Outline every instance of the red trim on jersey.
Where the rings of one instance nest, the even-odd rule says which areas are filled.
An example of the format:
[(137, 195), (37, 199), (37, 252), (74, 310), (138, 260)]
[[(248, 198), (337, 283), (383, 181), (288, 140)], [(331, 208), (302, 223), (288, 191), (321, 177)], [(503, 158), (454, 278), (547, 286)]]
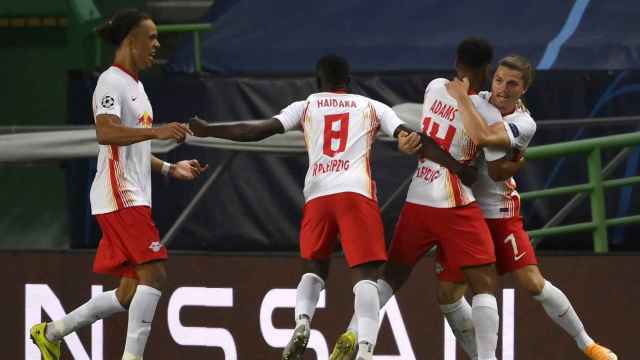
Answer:
[(120, 188), (116, 171), (119, 159), (119, 153), (117, 145), (109, 145), (112, 153), (112, 157), (109, 161), (109, 172), (112, 194), (116, 201), (117, 209), (119, 210), (124, 208), (124, 202), (119, 188)]
[(513, 199), (514, 208), (514, 212), (513, 216), (519, 216), (520, 212), (520, 199), (518, 195), (513, 195), (512, 199)]
[(305, 145), (305, 149), (308, 151), (309, 148), (308, 147), (307, 134), (305, 129), (304, 124), (306, 120), (307, 113), (310, 103), (308, 100), (307, 103), (302, 114), (300, 121), (301, 130), (303, 131), (303, 137)]
[(456, 207), (464, 205), (463, 204), (463, 196), (460, 184), (457, 176), (451, 172), (452, 171), (447, 170), (448, 175), (451, 186), (453, 192), (455, 204)]
[(377, 196), (375, 187), (375, 183), (372, 178), (371, 170), (370, 159), (371, 148), (373, 144), (375, 133), (375, 123), (377, 115), (375, 112), (375, 110), (371, 104), (369, 104), (369, 122), (370, 128), (367, 137), (367, 144), (368, 148), (364, 158), (366, 162), (365, 167), (366, 172), (369, 179), (369, 191), (371, 198), (377, 201)]
[(112, 66), (117, 68), (121, 70), (130, 76), (137, 82), (139, 81), (138, 76), (132, 73), (126, 69), (122, 66), (118, 64), (114, 63)]
[(347, 89), (345, 88), (335, 88), (337, 89), (333, 89), (331, 92), (342, 94), (346, 94), (347, 93)]
[(301, 127), (303, 127), (306, 117), (306, 116), (309, 106), (310, 103), (308, 101), (307, 104), (306, 104), (301, 117), (300, 122)]

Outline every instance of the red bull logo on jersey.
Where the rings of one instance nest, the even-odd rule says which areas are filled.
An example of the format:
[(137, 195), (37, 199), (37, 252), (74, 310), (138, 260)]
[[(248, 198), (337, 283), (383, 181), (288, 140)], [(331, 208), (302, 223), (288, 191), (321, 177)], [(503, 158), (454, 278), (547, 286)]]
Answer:
[(356, 101), (352, 100), (341, 100), (333, 98), (323, 98), (325, 99), (321, 99), (317, 100), (317, 106), (318, 108), (329, 107), (354, 108), (357, 106)]
[(437, 99), (431, 104), (430, 110), (432, 113), (450, 121), (454, 120), (458, 110), (454, 107), (448, 104), (444, 103)]
[(151, 128), (153, 123), (153, 120), (151, 116), (148, 112), (145, 111), (138, 119), (137, 124), (144, 128)]
[(350, 164), (349, 160), (343, 160), (332, 160), (325, 162), (318, 162), (313, 165), (312, 174), (314, 176), (321, 175), (332, 172), (338, 172), (345, 171), (349, 169)]

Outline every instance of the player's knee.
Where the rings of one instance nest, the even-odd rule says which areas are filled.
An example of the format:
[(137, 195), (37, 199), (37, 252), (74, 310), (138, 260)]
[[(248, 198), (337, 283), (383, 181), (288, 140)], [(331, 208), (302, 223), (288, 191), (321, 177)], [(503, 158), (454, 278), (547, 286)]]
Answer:
[(522, 288), (523, 287), (530, 295), (534, 296), (539, 295), (542, 291), (545, 284), (545, 280), (540, 273), (537, 267), (531, 266), (533, 267), (527, 267), (516, 272), (516, 278)]
[(116, 297), (119, 303), (124, 307), (128, 307), (132, 299), (135, 294), (136, 288), (138, 284), (137, 280), (127, 278), (123, 278), (120, 283), (116, 291)]
[(489, 293), (495, 293), (497, 286), (495, 267), (491, 264), (489, 265), (474, 267), (469, 267), (464, 269), (464, 273), (468, 283), (474, 294)]
[(437, 299), (439, 304), (443, 305), (456, 303), (464, 294), (466, 287), (464, 284), (453, 284), (446, 286), (441, 283), (438, 287), (437, 292)]
[(164, 286), (166, 282), (167, 276), (166, 269), (163, 262), (153, 262), (155, 263), (144, 264), (138, 267), (137, 272), (139, 279), (139, 284), (145, 285), (161, 290)]

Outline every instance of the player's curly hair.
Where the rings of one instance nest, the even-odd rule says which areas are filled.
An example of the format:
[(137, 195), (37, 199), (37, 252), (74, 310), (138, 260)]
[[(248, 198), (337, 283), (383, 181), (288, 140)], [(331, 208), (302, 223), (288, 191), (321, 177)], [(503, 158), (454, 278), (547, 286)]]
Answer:
[(349, 63), (345, 58), (334, 54), (326, 55), (319, 59), (316, 66), (316, 72), (317, 76), (322, 76), (325, 80), (334, 85), (346, 85), (350, 82), (351, 71)]
[(117, 12), (108, 20), (104, 23), (98, 26), (95, 30), (102, 39), (114, 45), (119, 46), (126, 37), (131, 31), (134, 28), (143, 21), (151, 18), (149, 15), (136, 9), (125, 9)]
[(473, 69), (479, 69), (490, 64), (493, 58), (493, 48), (488, 41), (481, 38), (470, 37), (463, 40), (457, 47), (457, 62)]

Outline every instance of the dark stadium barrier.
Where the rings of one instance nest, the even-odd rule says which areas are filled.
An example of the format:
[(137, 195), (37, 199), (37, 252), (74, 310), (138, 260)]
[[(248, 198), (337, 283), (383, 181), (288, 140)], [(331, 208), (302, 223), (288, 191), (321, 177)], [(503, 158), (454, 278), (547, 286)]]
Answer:
[[(228, 251), (295, 251), (297, 247), (297, 232), (303, 200), (301, 191), (307, 164), (306, 155), (290, 155), (241, 153), (206, 195), (177, 234), (172, 249)], [(308, 76), (290, 77), (220, 77), (207, 74), (194, 75), (157, 73), (142, 77), (153, 107), (156, 122), (185, 120), (195, 113), (212, 122), (267, 118), (275, 114), (292, 101), (303, 98), (315, 90), (314, 78)], [(640, 71), (540, 71), (534, 84), (524, 97), (536, 120), (640, 115)], [(71, 161), (66, 164), (73, 248), (94, 248), (99, 238), (99, 230), (89, 211), (88, 190), (95, 171), (95, 160)], [(408, 102), (421, 102), (425, 85), (434, 77), (452, 75), (446, 72), (430, 71), (422, 73), (376, 74), (355, 74), (353, 81), (353, 91), (392, 105)], [(530, 162), (516, 178), (520, 191), (527, 191), (586, 182), (586, 171), (581, 157), (570, 157), (566, 159)], [(202, 182), (185, 183), (167, 180), (158, 176), (153, 179), (154, 217), (162, 234), (167, 232), (175, 220), (197, 192)], [(414, 160), (397, 152), (393, 144), (378, 144), (373, 154), (373, 173), (376, 178), (380, 203), (385, 203), (390, 196), (415, 169)], [(562, 121), (563, 127), (541, 125), (531, 145), (538, 145), (639, 130), (637, 122), (616, 123), (614, 127), (606, 122), (585, 127)], [(92, 124), (90, 101), (96, 77), (72, 72), (69, 84), (69, 105), (70, 121), (75, 124)], [(526, 228), (531, 229), (543, 227), (564, 205), (563, 201), (542, 199), (523, 206), (523, 214)], [(640, 196), (629, 187), (607, 196), (607, 213), (617, 217), (631, 215), (630, 210), (640, 206)], [(225, 160), (229, 152), (182, 146), (162, 158), (172, 161), (196, 157), (214, 167)], [(545, 250), (592, 250), (592, 239), (587, 233), (545, 239), (539, 246)], [(611, 250), (640, 250), (640, 244), (629, 237), (639, 226), (610, 230)], [(382, 215), (389, 240), (404, 197), (400, 195)], [(635, 175), (640, 151), (636, 149), (611, 177)], [(585, 202), (566, 217), (565, 223), (583, 222), (590, 217), (589, 205)], [(616, 155), (618, 151), (608, 151), (603, 154), (603, 166)]]
[[(246, 360), (277, 359), (292, 330), (295, 287), (299, 279), (300, 263), (295, 254), (258, 256), (173, 253), (168, 264), (169, 281), (157, 311), (146, 355), (149, 359), (239, 359)], [(39, 359), (28, 337), (28, 326), (52, 316), (56, 318), (85, 302), (91, 295), (117, 286), (116, 279), (90, 273), (93, 252), (8, 252), (0, 252), (0, 262), (3, 266), (5, 295), (0, 312), (4, 325), (2, 359)], [(591, 337), (615, 349), (620, 359), (632, 359), (637, 347), (634, 332), (640, 311), (636, 305), (640, 295), (636, 280), (637, 256), (546, 256), (541, 258), (542, 269), (547, 278), (568, 295)], [(376, 351), (379, 360), (438, 359), (452, 360), (455, 352), (450, 335), (445, 337), (445, 327), (435, 301), (432, 260), (428, 259), (420, 263), (398, 297), (387, 306)], [(573, 340), (548, 318), (540, 305), (521, 290), (513, 290), (513, 283), (506, 278), (498, 296), (501, 319), (499, 358), (503, 360), (560, 360), (583, 359)], [(326, 359), (335, 339), (345, 328), (353, 309), (351, 284), (344, 261), (336, 256), (327, 286), (314, 319), (309, 353), (304, 359)], [(63, 358), (102, 360), (120, 358), (126, 332), (127, 314), (119, 314), (67, 337)], [(456, 359), (464, 358), (459, 348)]]

